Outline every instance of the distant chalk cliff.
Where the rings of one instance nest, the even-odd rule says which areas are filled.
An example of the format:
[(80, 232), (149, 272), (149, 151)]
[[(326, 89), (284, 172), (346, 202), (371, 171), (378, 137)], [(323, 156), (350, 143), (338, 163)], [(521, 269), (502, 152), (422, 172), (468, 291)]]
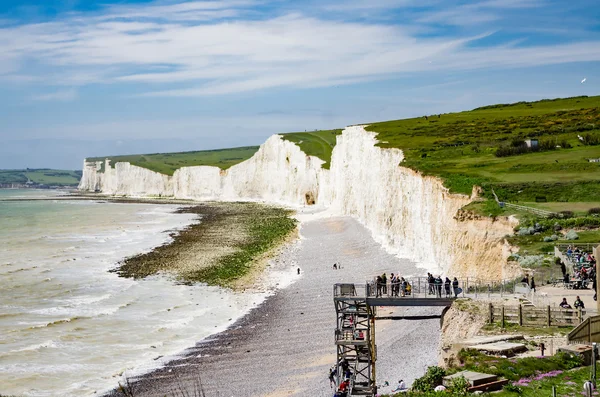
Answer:
[(422, 175), (414, 170), (401, 166), (404, 156), (401, 150), (376, 148), (376, 135), (359, 126), (347, 127), (338, 138), (332, 156), (330, 170), (322, 169), (322, 159), (306, 155), (298, 146), (275, 135), (269, 138), (253, 157), (226, 170), (207, 166), (186, 167), (178, 169), (173, 176), (164, 175), (126, 163), (84, 162), (83, 176), (79, 186), (80, 190), (135, 197), (168, 197), (198, 200), (257, 200), (293, 206), (316, 205), (329, 209), (330, 214), (353, 216), (370, 229), (375, 237), (386, 249), (414, 260), (430, 271), (459, 276), (499, 279), (514, 277), (519, 270), (506, 266), (506, 260), (510, 253), (510, 246), (504, 241), (504, 236), (511, 233), (515, 224), (508, 220), (470, 219), (459, 216), (461, 208), (473, 199), (464, 195), (450, 194), (439, 179)]

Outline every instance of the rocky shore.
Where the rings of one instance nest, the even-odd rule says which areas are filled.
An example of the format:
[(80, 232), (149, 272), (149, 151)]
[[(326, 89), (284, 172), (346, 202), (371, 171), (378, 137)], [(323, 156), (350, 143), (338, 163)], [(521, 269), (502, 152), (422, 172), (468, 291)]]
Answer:
[[(421, 273), (412, 262), (387, 254), (373, 239), (369, 231), (351, 217), (318, 219), (302, 223), (300, 243), (291, 246), (269, 262), (269, 268), (263, 277), (269, 278), (273, 273), (300, 268), (301, 273), (293, 284), (277, 292), (226, 331), (199, 343), (163, 368), (142, 376), (128, 378), (135, 396), (174, 396), (184, 390), (191, 394), (201, 386), (207, 397), (220, 396), (332, 396), (327, 376), (328, 370), (335, 361), (335, 346), (333, 342), (335, 315), (332, 297), (333, 284), (339, 282), (361, 283), (377, 274), (394, 272), (409, 276)], [(386, 381), (393, 385), (401, 378), (409, 384), (423, 373), (426, 366), (437, 364), (440, 326), (441, 309), (416, 308), (412, 309), (401, 308), (393, 310), (380, 309), (397, 316), (425, 315), (426, 319), (381, 320), (377, 322), (378, 366), (378, 383), (382, 384)], [(341, 270), (332, 270), (333, 262), (341, 265)], [(122, 396), (121, 392), (114, 390), (109, 396)], [(392, 389), (383, 387), (382, 393)]]

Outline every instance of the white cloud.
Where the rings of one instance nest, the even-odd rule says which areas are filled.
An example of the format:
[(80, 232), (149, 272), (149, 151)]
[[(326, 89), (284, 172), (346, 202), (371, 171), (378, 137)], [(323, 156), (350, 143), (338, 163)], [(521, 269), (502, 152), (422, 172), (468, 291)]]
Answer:
[(61, 90), (49, 93), (37, 95), (32, 98), (33, 100), (40, 101), (63, 101), (65, 102), (75, 100), (78, 96), (77, 90), (73, 89), (68, 89), (66, 90)]
[[(404, 72), (427, 72), (543, 65), (570, 62), (600, 60), (600, 40), (593, 40), (583, 43), (522, 47), (504, 44), (478, 49), (471, 48), (471, 43), (486, 36), (473, 34), (466, 37), (419, 37), (411, 23), (396, 25), (335, 20), (298, 13), (257, 18), (254, 0), (224, 0), (109, 7), (102, 14), (86, 15), (80, 14), (46, 23), (24, 25), (0, 29), (0, 80), (35, 81), (39, 84), (73, 87), (96, 83), (115, 84), (135, 84), (143, 87), (142, 96), (196, 96), (226, 94), (277, 87), (321, 87), (381, 79)], [(421, 24), (480, 24), (500, 19), (500, 10), (536, 7), (543, 4), (542, 0), (489, 0), (452, 8), (442, 8), (421, 18)], [(38, 96), (37, 100), (71, 100), (77, 95), (75, 90), (67, 90)], [(409, 4), (413, 0), (377, 0), (375, 5), (383, 9)], [(344, 7), (342, 2), (329, 2), (324, 7)], [(350, 2), (345, 6), (359, 8), (363, 2)]]

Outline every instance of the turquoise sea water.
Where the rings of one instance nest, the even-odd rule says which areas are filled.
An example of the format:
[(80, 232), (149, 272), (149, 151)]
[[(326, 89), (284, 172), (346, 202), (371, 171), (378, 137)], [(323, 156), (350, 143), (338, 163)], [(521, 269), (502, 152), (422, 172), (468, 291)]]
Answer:
[(132, 375), (162, 365), (170, 357), (210, 334), (223, 329), (264, 297), (259, 294), (237, 294), (214, 287), (178, 285), (166, 275), (138, 281), (121, 278), (109, 271), (123, 258), (149, 250), (169, 240), (169, 232), (181, 228), (195, 220), (194, 215), (173, 213), (177, 207), (169, 205), (139, 204), (121, 204), (91, 201), (4, 201), (8, 198), (36, 198), (57, 196), (60, 192), (25, 190), (0, 190), (0, 394), (31, 396), (87, 396), (114, 387), (123, 375)]

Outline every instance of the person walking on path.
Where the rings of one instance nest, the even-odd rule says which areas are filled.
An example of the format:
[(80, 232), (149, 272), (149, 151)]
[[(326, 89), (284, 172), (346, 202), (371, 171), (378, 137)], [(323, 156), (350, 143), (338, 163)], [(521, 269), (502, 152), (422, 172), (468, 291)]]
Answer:
[(534, 279), (534, 278), (532, 275), (530, 282), (530, 287), (531, 291), (536, 292), (536, 287)]

